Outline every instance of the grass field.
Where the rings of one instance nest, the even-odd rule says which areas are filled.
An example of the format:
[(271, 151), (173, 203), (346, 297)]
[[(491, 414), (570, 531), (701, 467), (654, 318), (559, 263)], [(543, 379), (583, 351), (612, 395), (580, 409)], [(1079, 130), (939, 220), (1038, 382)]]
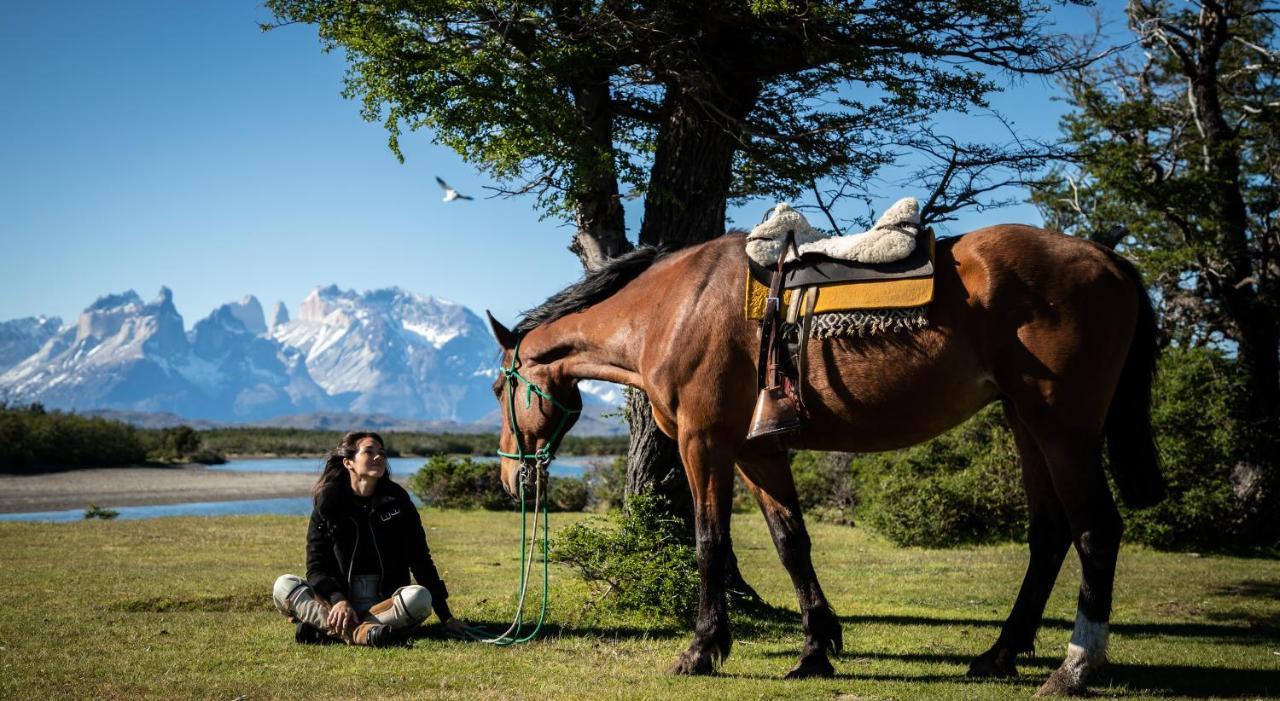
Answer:
[[(294, 645), (291, 628), (270, 605), (270, 585), (280, 572), (302, 573), (305, 519), (290, 517), (224, 517), (60, 524), (0, 523), (0, 697), (5, 698), (463, 698), (776, 698), (865, 699), (1028, 698), (1060, 659), (1073, 617), (1078, 567), (1070, 555), (1040, 632), (1037, 656), (1022, 661), (1020, 678), (1000, 682), (967, 680), (968, 660), (991, 644), (1022, 578), (1025, 549), (1014, 545), (940, 551), (894, 548), (863, 530), (817, 524), (812, 529), (819, 576), (844, 625), (845, 654), (836, 660), (837, 679), (792, 682), (780, 678), (795, 661), (801, 641), (797, 614), (752, 621), (735, 618), (735, 645), (719, 677), (677, 679), (662, 672), (689, 641), (690, 632), (678, 623), (617, 615), (589, 605), (594, 593), (564, 569), (552, 569), (550, 628), (538, 643), (505, 649), (441, 638), (438, 625), (425, 626), (411, 647), (382, 650)], [(1162, 553), (1128, 546), (1120, 558), (1109, 669), (1092, 686), (1105, 697), (1257, 698), (1280, 695), (1280, 561)], [(432, 512), (426, 515), (433, 552), (452, 593), (453, 611), (474, 621), (497, 625), (513, 606), (517, 525), (511, 513)], [(793, 612), (796, 602), (758, 514), (735, 515), (735, 543), (745, 574), (769, 602)], [(553, 514), (553, 529), (582, 517)]]

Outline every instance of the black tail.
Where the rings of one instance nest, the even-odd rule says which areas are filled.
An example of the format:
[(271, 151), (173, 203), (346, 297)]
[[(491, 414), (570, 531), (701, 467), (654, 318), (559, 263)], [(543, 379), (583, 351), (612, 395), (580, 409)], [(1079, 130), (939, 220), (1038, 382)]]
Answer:
[(1132, 340), (1117, 387), (1104, 424), (1110, 471), (1126, 506), (1137, 509), (1153, 506), (1166, 496), (1166, 484), (1160, 469), (1160, 462), (1151, 424), (1151, 398), (1158, 354), (1155, 317), (1151, 302), (1139, 272), (1130, 262), (1115, 254), (1114, 259), (1134, 284), (1139, 300), (1139, 313)]

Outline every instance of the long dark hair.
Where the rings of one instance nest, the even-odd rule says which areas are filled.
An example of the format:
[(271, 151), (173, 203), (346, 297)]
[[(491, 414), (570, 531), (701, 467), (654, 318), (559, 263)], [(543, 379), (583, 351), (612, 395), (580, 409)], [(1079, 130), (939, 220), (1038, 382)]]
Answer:
[[(313, 501), (318, 500), (321, 494), (332, 484), (342, 479), (347, 479), (347, 471), (343, 463), (344, 459), (353, 459), (357, 452), (358, 443), (365, 438), (372, 438), (385, 449), (385, 443), (379, 433), (364, 431), (347, 432), (326, 458), (321, 474), (313, 489)], [(388, 466), (381, 480), (390, 476), (390, 470)]]

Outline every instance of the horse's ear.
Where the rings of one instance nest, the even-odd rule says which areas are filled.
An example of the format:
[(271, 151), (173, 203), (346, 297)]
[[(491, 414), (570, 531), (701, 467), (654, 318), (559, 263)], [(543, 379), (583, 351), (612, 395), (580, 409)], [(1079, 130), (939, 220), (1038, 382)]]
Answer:
[(495, 337), (504, 350), (510, 350), (515, 347), (517, 340), (516, 334), (507, 328), (500, 322), (486, 309), (486, 314), (493, 333)]

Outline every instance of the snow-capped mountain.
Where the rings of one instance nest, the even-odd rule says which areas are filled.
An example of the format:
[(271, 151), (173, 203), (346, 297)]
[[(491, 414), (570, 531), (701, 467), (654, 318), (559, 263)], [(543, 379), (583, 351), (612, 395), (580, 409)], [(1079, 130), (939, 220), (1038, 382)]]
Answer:
[(62, 324), (61, 318), (40, 316), (0, 322), (0, 372), (7, 370), (38, 351), (48, 339), (57, 333)]
[(190, 360), (190, 345), (168, 288), (162, 288), (156, 300), (145, 304), (134, 291), (102, 297), (84, 311), (75, 324), (63, 327), (32, 355), (0, 375), (0, 395), (10, 402), (38, 401), (57, 408), (115, 407), (144, 411), (173, 411), (180, 414), (205, 411), (200, 389), (181, 372)]
[(184, 367), (187, 377), (200, 386), (207, 395), (208, 418), (260, 419), (304, 410), (309, 411), (332, 409), (339, 406), (310, 376), (300, 353), (291, 348), (283, 347), (264, 335), (267, 330), (261, 307), (256, 299), (251, 296), (237, 303), (223, 305), (195, 325), (191, 333), (191, 358)]
[(385, 413), (410, 418), (467, 421), (479, 419), (494, 408), (490, 390), (498, 350), (483, 320), (459, 304), (392, 288), (358, 294), (332, 286), (315, 290), (302, 302), (297, 319), (273, 327), (272, 337), (282, 345), (300, 352), (313, 379), (349, 411)]
[[(58, 320), (19, 320), (0, 325), (0, 349), (12, 346), (14, 356), (29, 352), (0, 375), (0, 400), (16, 403), (40, 402), (52, 408), (157, 413), (222, 422), (261, 422), (272, 418), (306, 415), (384, 415), (407, 420), (496, 426), (499, 415), (490, 388), (497, 369), (498, 349), (484, 320), (462, 305), (393, 288), (360, 293), (331, 286), (314, 290), (301, 304), (297, 319), (290, 320), (283, 303), (274, 305), (269, 324), (260, 303), (252, 295), (220, 307), (186, 331), (167, 287), (149, 304), (132, 291), (102, 297), (84, 311), (74, 324), (57, 329)], [(622, 404), (620, 388), (604, 383), (582, 383), (589, 416)], [(610, 421), (598, 432), (616, 432)]]

